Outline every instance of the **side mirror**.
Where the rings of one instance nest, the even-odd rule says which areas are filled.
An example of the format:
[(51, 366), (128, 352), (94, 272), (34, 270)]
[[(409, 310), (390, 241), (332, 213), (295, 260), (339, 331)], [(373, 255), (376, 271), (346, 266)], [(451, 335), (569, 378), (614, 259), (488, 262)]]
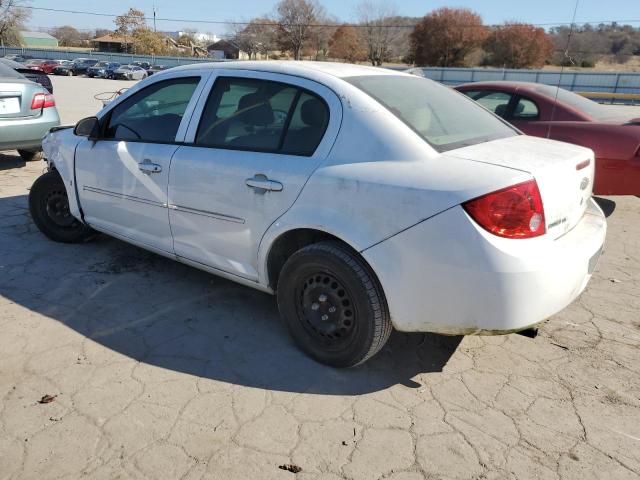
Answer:
[(94, 117), (88, 117), (78, 121), (74, 129), (74, 135), (79, 136), (87, 137), (90, 139), (95, 139), (99, 138), (100, 134), (100, 126), (99, 121), (97, 117), (93, 116)]

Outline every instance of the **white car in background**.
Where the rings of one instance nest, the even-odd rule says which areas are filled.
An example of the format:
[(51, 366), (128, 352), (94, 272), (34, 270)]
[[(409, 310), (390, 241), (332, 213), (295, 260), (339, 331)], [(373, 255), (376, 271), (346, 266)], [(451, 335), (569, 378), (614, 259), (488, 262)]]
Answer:
[(426, 79), (382, 69), (327, 63), (269, 61), (189, 65), (158, 73), (131, 88), (93, 117), (80, 121), (75, 127), (50, 133), (43, 144), (50, 170), (36, 181), (30, 193), (30, 208), (34, 221), (47, 237), (62, 242), (83, 242), (98, 230), (152, 251), (278, 296), (279, 311), (298, 345), (316, 360), (344, 368), (363, 362), (380, 350), (393, 330), (466, 334), (496, 334), (518, 331), (539, 323), (570, 304), (585, 288), (605, 241), (606, 220), (591, 196), (594, 167), (593, 153), (586, 148), (525, 136), (460, 93)]

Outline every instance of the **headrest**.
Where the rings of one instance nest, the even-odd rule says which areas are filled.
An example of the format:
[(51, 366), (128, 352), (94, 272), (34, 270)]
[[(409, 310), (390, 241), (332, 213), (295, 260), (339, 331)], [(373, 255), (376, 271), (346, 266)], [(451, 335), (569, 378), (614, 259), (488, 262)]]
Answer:
[(271, 124), (274, 122), (274, 116), (272, 107), (264, 97), (257, 93), (252, 93), (243, 96), (239, 101), (237, 111), (242, 122), (248, 125), (262, 125), (260, 126)]
[(494, 113), (499, 116), (502, 117), (505, 115), (507, 108), (508, 104), (499, 104), (495, 109)]
[(326, 119), (327, 115), (326, 108), (322, 101), (316, 98), (311, 98), (304, 101), (301, 107), (301, 118), (304, 123), (310, 126), (317, 127), (324, 127), (326, 123)]

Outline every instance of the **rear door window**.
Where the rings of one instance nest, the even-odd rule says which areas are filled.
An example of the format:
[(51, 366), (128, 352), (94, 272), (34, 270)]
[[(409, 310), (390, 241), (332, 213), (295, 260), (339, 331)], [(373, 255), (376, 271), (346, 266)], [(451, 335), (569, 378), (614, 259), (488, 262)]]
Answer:
[(222, 77), (216, 81), (205, 106), (196, 136), (196, 144), (202, 146), (309, 156), (313, 154), (324, 134), (328, 123), (329, 113), (325, 102), (313, 93), (285, 83), (257, 79)]

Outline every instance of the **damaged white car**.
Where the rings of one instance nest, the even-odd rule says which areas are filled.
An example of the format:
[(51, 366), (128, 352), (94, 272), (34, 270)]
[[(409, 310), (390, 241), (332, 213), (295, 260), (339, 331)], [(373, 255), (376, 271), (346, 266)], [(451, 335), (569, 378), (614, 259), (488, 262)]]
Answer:
[(581, 293), (592, 273), (605, 241), (606, 220), (591, 196), (594, 171), (594, 155), (589, 149), (526, 136), (462, 95), (424, 78), (375, 68), (326, 63), (268, 61), (190, 65), (155, 74), (118, 97), (96, 116), (82, 120), (73, 128), (50, 132), (43, 145), (50, 170), (36, 181), (29, 196), (33, 219), (44, 234), (55, 241), (82, 242), (99, 231), (193, 266), (276, 295), (281, 315), (298, 345), (313, 358), (333, 366), (346, 367), (361, 363), (382, 349), (392, 330), (466, 334), (500, 334), (529, 328), (564, 308)]

